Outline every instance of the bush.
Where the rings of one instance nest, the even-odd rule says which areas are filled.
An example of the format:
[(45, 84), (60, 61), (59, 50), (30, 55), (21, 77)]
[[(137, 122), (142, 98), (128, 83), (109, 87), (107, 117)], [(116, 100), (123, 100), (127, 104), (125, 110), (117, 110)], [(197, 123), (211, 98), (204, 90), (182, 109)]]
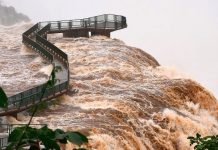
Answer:
[(211, 136), (201, 137), (202, 136), (198, 133), (197, 132), (196, 137), (193, 137), (191, 136), (187, 138), (190, 140), (190, 145), (195, 145), (194, 148), (196, 150), (218, 150), (218, 135)]

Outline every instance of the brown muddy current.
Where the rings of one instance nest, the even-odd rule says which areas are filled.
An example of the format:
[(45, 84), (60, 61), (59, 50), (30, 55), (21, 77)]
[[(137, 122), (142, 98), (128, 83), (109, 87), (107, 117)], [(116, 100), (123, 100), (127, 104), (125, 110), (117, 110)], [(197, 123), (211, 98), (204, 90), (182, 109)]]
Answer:
[[(67, 53), (69, 57), (70, 69), (70, 83), (71, 89), (69, 93), (58, 98), (55, 103), (46, 110), (37, 114), (32, 123), (46, 123), (53, 128), (60, 128), (71, 131), (80, 131), (88, 136), (90, 141), (87, 147), (88, 149), (107, 150), (161, 150), (165, 149), (170, 150), (188, 150), (194, 148), (189, 146), (188, 136), (194, 135), (198, 132), (204, 136), (207, 135), (218, 134), (217, 109), (217, 102), (214, 96), (198, 83), (175, 71), (162, 66), (150, 55), (140, 49), (128, 46), (120, 40), (99, 36), (88, 38), (63, 38), (58, 35), (48, 38), (57, 46)], [(45, 81), (44, 74), (50, 69), (42, 60), (36, 63), (34, 60), (38, 58), (37, 54), (26, 55), (31, 51), (23, 46), (22, 51), (17, 51), (18, 47), (22, 47), (20, 34), (27, 29), (27, 25), (13, 27), (9, 30), (1, 29), (1, 48), (6, 52), (0, 53), (1, 69), (0, 77), (1, 84), (5, 83), (5, 87), (12, 87), (11, 82), (19, 87), (21, 81), (27, 87), (33, 85), (25, 81), (30, 75), (33, 83), (41, 83)], [(17, 120), (8, 116), (8, 122), (15, 123), (22, 123), (27, 122), (29, 117), (23, 115), (19, 115)], [(3, 41), (2, 34), (8, 37), (9, 43)], [(73, 146), (69, 144), (64, 149), (72, 150)], [(38, 67), (29, 67), (31, 63)]]

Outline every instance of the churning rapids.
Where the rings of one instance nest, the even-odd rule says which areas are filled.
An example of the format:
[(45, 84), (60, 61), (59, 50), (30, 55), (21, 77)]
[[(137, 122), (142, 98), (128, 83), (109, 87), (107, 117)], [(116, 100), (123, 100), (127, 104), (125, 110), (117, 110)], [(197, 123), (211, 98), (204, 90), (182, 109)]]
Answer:
[[(161, 66), (152, 56), (141, 50), (133, 47), (128, 46), (120, 40), (99, 36), (88, 38), (63, 38), (57, 35), (48, 38), (57, 46), (67, 53), (69, 57), (70, 69), (71, 91), (77, 90), (77, 93), (71, 92), (67, 95), (59, 97), (56, 104), (41, 112), (35, 117), (33, 123), (46, 123), (52, 128), (61, 128), (67, 130), (77, 130), (87, 135), (90, 140), (88, 147), (89, 149), (108, 150), (158, 150), (169, 149), (188, 150), (194, 148), (189, 146), (188, 136), (198, 134), (207, 135), (218, 134), (218, 113), (217, 111), (218, 105), (215, 97), (204, 88), (196, 82), (174, 71)], [(32, 25), (22, 24), (16, 26), (0, 28), (0, 83), (9, 95), (21, 90), (27, 89), (35, 85), (43, 83), (47, 80), (50, 70), (49, 64), (32, 51), (21, 44), (21, 34)], [(17, 120), (11, 117), (5, 119), (10, 123), (24, 123), (28, 121), (29, 117), (23, 114), (19, 115)], [(69, 144), (65, 149), (71, 150), (73, 146)]]

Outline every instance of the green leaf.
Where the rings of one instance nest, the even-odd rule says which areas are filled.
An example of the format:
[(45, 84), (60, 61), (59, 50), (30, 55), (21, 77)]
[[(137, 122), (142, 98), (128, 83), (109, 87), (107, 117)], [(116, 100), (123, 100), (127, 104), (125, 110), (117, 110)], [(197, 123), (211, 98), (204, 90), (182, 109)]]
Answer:
[(39, 138), (46, 136), (47, 138), (51, 139), (55, 139), (55, 132), (47, 127), (48, 126), (43, 126), (45, 127), (40, 128), (38, 131)]
[(56, 79), (56, 73), (62, 71), (62, 67), (60, 66), (55, 66), (52, 71), (51, 74), (51, 76), (48, 82), (47, 83), (48, 87), (53, 87), (57, 82), (61, 82), (60, 81), (59, 79)]
[(57, 129), (56, 128), (55, 133), (64, 134), (65, 134), (65, 131), (64, 131), (60, 129)]
[(19, 141), (19, 140), (21, 137), (23, 133), (25, 128), (23, 127), (18, 127), (14, 129), (10, 134), (8, 140), (8, 142), (15, 142)]
[(190, 145), (191, 145), (195, 144), (194, 149), (197, 150), (218, 150), (218, 137), (216, 136), (211, 136), (201, 137), (201, 135), (197, 133), (196, 136), (197, 137), (188, 137), (189, 140), (190, 138)]
[(15, 145), (15, 143), (9, 143), (11, 144), (7, 145), (6, 150), (12, 150)]
[(78, 132), (68, 132), (67, 135), (67, 140), (75, 144), (80, 146), (81, 145), (87, 143), (88, 143), (88, 141), (87, 137), (82, 134)]
[(38, 132), (39, 136), (39, 140), (42, 141), (42, 142), (44, 145), (46, 149), (51, 149), (60, 150), (60, 148), (55, 139), (55, 132), (47, 127), (48, 126), (45, 126), (41, 128), (41, 130), (40, 128)]
[[(45, 126), (39, 129), (25, 126), (21, 127), (18, 127), (14, 128), (14, 129), (9, 136), (9, 144), (6, 150), (10, 150), (15, 149), (20, 150), (27, 146), (30, 146), (30, 150), (38, 150), (38, 142), (42, 142), (42, 143), (45, 147), (46, 150), (60, 150), (60, 145), (59, 147), (58, 142), (63, 144), (67, 144), (68, 140), (69, 141), (79, 146), (88, 143), (88, 139), (82, 134), (78, 132), (66, 132), (60, 129), (56, 129), (55, 131)], [(21, 140), (19, 139), (22, 138)], [(17, 142), (20, 141), (19, 143)]]
[(65, 132), (64, 131), (60, 129), (56, 129), (55, 132), (55, 139), (59, 141), (59, 142), (63, 144), (67, 144), (67, 140), (66, 136), (67, 136)]
[(61, 66), (55, 66), (55, 67), (54, 71), (57, 72), (63, 71)]
[(62, 139), (66, 138), (66, 135), (64, 131), (60, 129), (56, 129), (55, 132), (55, 139), (59, 140), (63, 140)]
[(2, 88), (0, 86), (0, 108), (7, 108), (8, 106), (8, 99), (6, 94)]
[(196, 139), (197, 137), (198, 139), (202, 137), (201, 136), (198, 132), (196, 135)]
[(40, 139), (44, 145), (46, 149), (51, 150), (49, 149), (60, 150), (60, 147), (55, 140), (50, 139), (46, 137), (41, 137), (41, 139)]
[(67, 144), (68, 143), (67, 138), (63, 138), (65, 139), (59, 139), (58, 142), (62, 144)]
[[(11, 150), (15, 148), (16, 147), (18, 148), (16, 149), (20, 149), (23, 147), (21, 146), (27, 144), (27, 141), (25, 137), (25, 134), (23, 134), (25, 130), (25, 127), (16, 127), (9, 135), (8, 142), (10, 143), (6, 148), (6, 150)], [(21, 142), (19, 144), (18, 141), (22, 138)]]
[(33, 144), (37, 142), (34, 142), (38, 140), (38, 135), (39, 137), (38, 133), (39, 135), (38, 129), (30, 127), (27, 127), (26, 131), (23, 137), (23, 140), (26, 140), (26, 144), (27, 143), (31, 144), (29, 143)]

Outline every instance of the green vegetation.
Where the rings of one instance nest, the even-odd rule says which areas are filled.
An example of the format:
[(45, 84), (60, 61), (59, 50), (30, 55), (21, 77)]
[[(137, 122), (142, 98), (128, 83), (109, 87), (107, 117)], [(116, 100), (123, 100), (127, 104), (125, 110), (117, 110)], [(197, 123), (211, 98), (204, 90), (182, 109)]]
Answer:
[[(61, 67), (57, 66), (53, 70), (51, 74), (50, 79), (45, 85), (42, 89), (42, 93), (40, 98), (40, 102), (33, 107), (32, 110), (32, 114), (28, 124), (22, 127), (17, 127), (10, 133), (9, 138), (8, 140), (9, 144), (6, 148), (6, 150), (12, 150), (14, 149), (19, 150), (23, 150), (28, 148), (30, 150), (42, 150), (40, 149), (49, 150), (60, 150), (60, 145), (58, 144), (67, 144), (67, 142), (70, 142), (78, 146), (78, 149), (74, 149), (77, 150), (85, 150), (81, 146), (88, 143), (88, 140), (86, 136), (78, 132), (64, 132), (63, 130), (59, 129), (53, 130), (45, 126), (39, 129), (30, 127), (31, 123), (32, 120), (38, 109), (42, 106), (44, 107), (44, 102), (42, 101), (43, 95), (44, 95), (47, 88), (52, 87), (55, 85), (58, 80), (57, 78), (56, 80), (56, 72), (61, 71)], [(0, 89), (0, 108), (4, 108), (6, 109), (8, 105), (8, 99), (5, 93), (1, 87)]]
[(11, 150), (15, 148), (19, 150), (21, 150), (25, 147), (29, 146), (29, 150), (41, 150), (40, 145), (44, 146), (46, 150), (60, 150), (60, 145), (59, 147), (58, 143), (63, 144), (67, 144), (68, 141), (79, 146), (88, 143), (88, 139), (85, 136), (78, 132), (63, 132), (65, 131), (59, 129), (53, 130), (50, 129), (46, 126), (43, 127), (39, 129), (23, 126), (25, 127), (18, 127), (13, 130), (9, 137), (8, 142), (10, 142), (11, 143), (7, 146), (6, 150)]
[(7, 108), (8, 104), (8, 99), (3, 89), (0, 87), (0, 108)]
[(187, 138), (190, 140), (190, 145), (195, 145), (194, 148), (196, 150), (218, 150), (218, 135), (211, 136), (201, 137), (202, 136), (198, 133), (197, 132), (196, 137), (193, 137), (191, 136)]

